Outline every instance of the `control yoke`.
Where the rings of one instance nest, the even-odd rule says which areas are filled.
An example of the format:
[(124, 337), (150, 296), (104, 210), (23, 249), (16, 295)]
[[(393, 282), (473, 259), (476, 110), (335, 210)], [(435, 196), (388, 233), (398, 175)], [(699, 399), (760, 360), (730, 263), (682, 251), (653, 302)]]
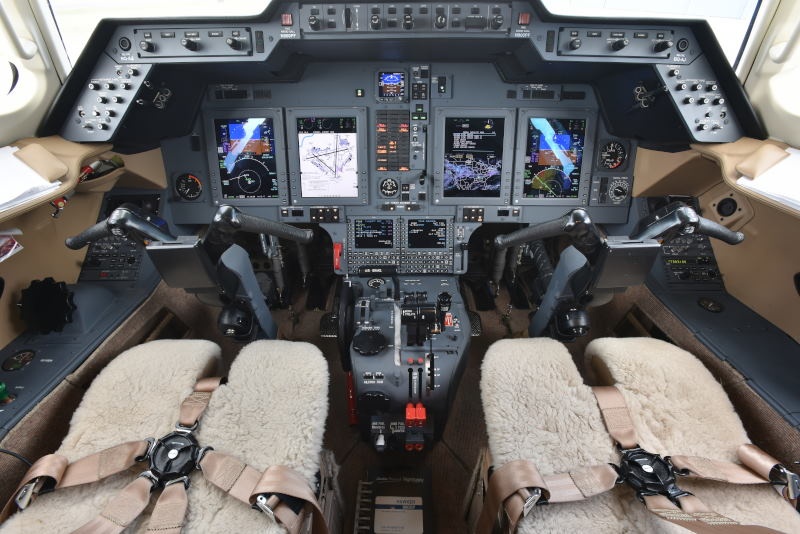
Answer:
[[(596, 238), (597, 243), (591, 243), (590, 249), (599, 243), (599, 236), (586, 210), (579, 208), (571, 211), (559, 218), (539, 224), (523, 228), (507, 234), (496, 236), (494, 241), (496, 252), (492, 276), (492, 281), (495, 291), (499, 290), (500, 281), (506, 266), (506, 249), (530, 242), (563, 235), (573, 235), (576, 239), (580, 239), (588, 234)], [(595, 241), (594, 239), (588, 240), (583, 241)]]
[(744, 234), (740, 232), (735, 232), (715, 222), (700, 216), (690, 207), (681, 202), (677, 201), (671, 203), (640, 220), (630, 238), (633, 240), (654, 239), (668, 240), (676, 236), (695, 233), (707, 235), (731, 245), (740, 244), (744, 239)]
[(304, 245), (310, 243), (313, 238), (313, 231), (309, 229), (300, 229), (288, 224), (269, 220), (243, 213), (235, 207), (228, 205), (223, 205), (218, 208), (213, 218), (208, 238), (213, 242), (229, 240), (225, 237), (237, 232), (244, 232), (269, 235), (295, 242)]
[(153, 222), (154, 216), (143, 211), (131, 204), (126, 203), (112, 211), (108, 218), (99, 222), (75, 236), (65, 239), (65, 245), (72, 250), (78, 250), (93, 242), (111, 235), (123, 236), (132, 233), (142, 240), (160, 241), (164, 242), (177, 240), (176, 238), (158, 226)]

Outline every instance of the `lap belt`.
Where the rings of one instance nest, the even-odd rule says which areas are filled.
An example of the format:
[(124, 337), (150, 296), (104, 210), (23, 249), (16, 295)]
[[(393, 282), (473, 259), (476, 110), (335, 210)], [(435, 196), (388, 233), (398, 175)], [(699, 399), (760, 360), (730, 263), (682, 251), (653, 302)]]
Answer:
[(290, 534), (298, 534), (309, 509), (313, 515), (313, 534), (328, 534), (324, 518), (313, 491), (302, 475), (285, 466), (271, 466), (262, 472), (231, 456), (214, 451), (212, 447), (201, 447), (193, 435), (213, 393), (225, 380), (220, 378), (204, 378), (197, 381), (193, 392), (181, 403), (179, 419), (174, 431), (157, 440), (152, 438), (124, 443), (85, 457), (71, 463), (63, 456), (56, 454), (46, 455), (33, 464), (0, 515), (0, 522), (9, 517), (18, 507), (22, 511), (39, 495), (62, 488), (95, 482), (128, 469), (138, 463), (149, 461), (149, 467), (109, 501), (99, 515), (78, 529), (72, 534), (118, 534), (135, 520), (149, 503), (152, 490), (163, 488), (153, 510), (147, 529), (147, 533), (180, 534), (188, 506), (187, 491), (192, 471), (199, 469), (207, 480), (233, 497), (260, 511), (285, 527)]
[(579, 468), (566, 473), (542, 476), (533, 463), (527, 460), (512, 461), (494, 470), (485, 485), (486, 494), (483, 508), (476, 527), (476, 534), (490, 534), (501, 507), (505, 512), (509, 533), (515, 532), (519, 522), (537, 505), (583, 500), (610, 490), (617, 485), (626, 483), (634, 489), (639, 500), (653, 513), (665, 520), (699, 534), (758, 533), (777, 533), (773, 529), (752, 525), (742, 525), (709, 509), (701, 500), (677, 485), (677, 477), (691, 477), (738, 484), (770, 484), (781, 487), (783, 496), (795, 507), (800, 493), (800, 477), (753, 444), (742, 444), (736, 452), (742, 464), (691, 456), (661, 456), (642, 449), (638, 444), (638, 438), (624, 398), (615, 386), (593, 387), (607, 430), (616, 443), (621, 455), (620, 466), (609, 464)]

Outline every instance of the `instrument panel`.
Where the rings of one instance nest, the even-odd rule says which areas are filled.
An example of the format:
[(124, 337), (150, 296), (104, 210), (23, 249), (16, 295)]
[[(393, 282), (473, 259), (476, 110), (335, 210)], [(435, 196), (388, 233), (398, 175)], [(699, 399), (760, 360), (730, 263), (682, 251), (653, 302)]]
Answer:
[[(504, 82), (492, 65), (485, 63), (310, 63), (301, 79), (294, 83), (209, 85), (193, 130), (201, 133), (205, 159), (194, 153), (189, 137), (161, 143), (172, 191), (169, 200), (174, 221), (179, 224), (206, 224), (220, 203), (236, 205), (253, 214), (292, 223), (319, 223), (341, 246), (343, 257), (338, 273), (357, 273), (362, 268), (377, 265), (396, 265), (399, 273), (464, 273), (467, 266), (469, 237), (481, 224), (494, 222), (535, 223), (558, 217), (573, 207), (588, 206), (596, 223), (624, 222), (628, 215), (636, 140), (611, 135), (602, 117), (593, 87), (586, 84), (541, 84), (536, 87)], [(306, 106), (310, 102), (327, 102), (329, 106)]]

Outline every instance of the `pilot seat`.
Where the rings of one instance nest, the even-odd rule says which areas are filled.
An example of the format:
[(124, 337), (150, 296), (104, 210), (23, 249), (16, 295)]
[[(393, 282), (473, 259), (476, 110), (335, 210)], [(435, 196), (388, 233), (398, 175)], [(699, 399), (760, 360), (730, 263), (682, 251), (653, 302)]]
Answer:
[(800, 516), (794, 508), (800, 478), (751, 443), (739, 418), (719, 383), (695, 356), (669, 343), (649, 338), (601, 338), (589, 343), (585, 354), (601, 387), (587, 386), (564, 345), (550, 338), (499, 340), (487, 351), (482, 368), (481, 391), (490, 446), (477, 471), (470, 521), (477, 534), (487, 534), (500, 523), (504, 532), (581, 532), (604, 533), (637, 532), (800, 532)]
[(72, 418), (69, 431), (55, 454), (44, 457), (29, 470), (4, 515), (25, 504), (2, 525), (2, 532), (157, 532), (161, 533), (212, 532), (328, 533), (316, 500), (323, 435), (328, 408), (328, 371), (326, 361), (312, 344), (283, 341), (257, 341), (244, 347), (230, 366), (227, 382), (208, 378), (218, 373), (221, 361), (219, 346), (204, 340), (159, 340), (137, 346), (119, 355), (95, 379)]

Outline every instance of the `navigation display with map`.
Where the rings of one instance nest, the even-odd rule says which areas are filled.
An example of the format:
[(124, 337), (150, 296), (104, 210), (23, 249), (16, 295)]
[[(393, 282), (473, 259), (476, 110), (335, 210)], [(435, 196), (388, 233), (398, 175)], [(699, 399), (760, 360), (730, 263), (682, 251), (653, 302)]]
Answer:
[(504, 118), (477, 118), (447, 117), (445, 122), (443, 197), (500, 197), (501, 190), (504, 125)]
[(275, 135), (272, 118), (233, 118), (231, 119), (215, 119), (214, 124), (220, 173), (222, 198), (226, 199), (277, 198), (279, 194), (275, 153)]
[(577, 198), (579, 194), (580, 180), (586, 129), (586, 119), (563, 119), (530, 117), (528, 121), (528, 130), (523, 183), (523, 196), (527, 198)]
[(324, 197), (353, 198), (358, 197), (358, 140), (356, 117), (302, 117), (297, 119), (297, 129), (300, 169), (301, 196), (305, 198), (320, 198)]

